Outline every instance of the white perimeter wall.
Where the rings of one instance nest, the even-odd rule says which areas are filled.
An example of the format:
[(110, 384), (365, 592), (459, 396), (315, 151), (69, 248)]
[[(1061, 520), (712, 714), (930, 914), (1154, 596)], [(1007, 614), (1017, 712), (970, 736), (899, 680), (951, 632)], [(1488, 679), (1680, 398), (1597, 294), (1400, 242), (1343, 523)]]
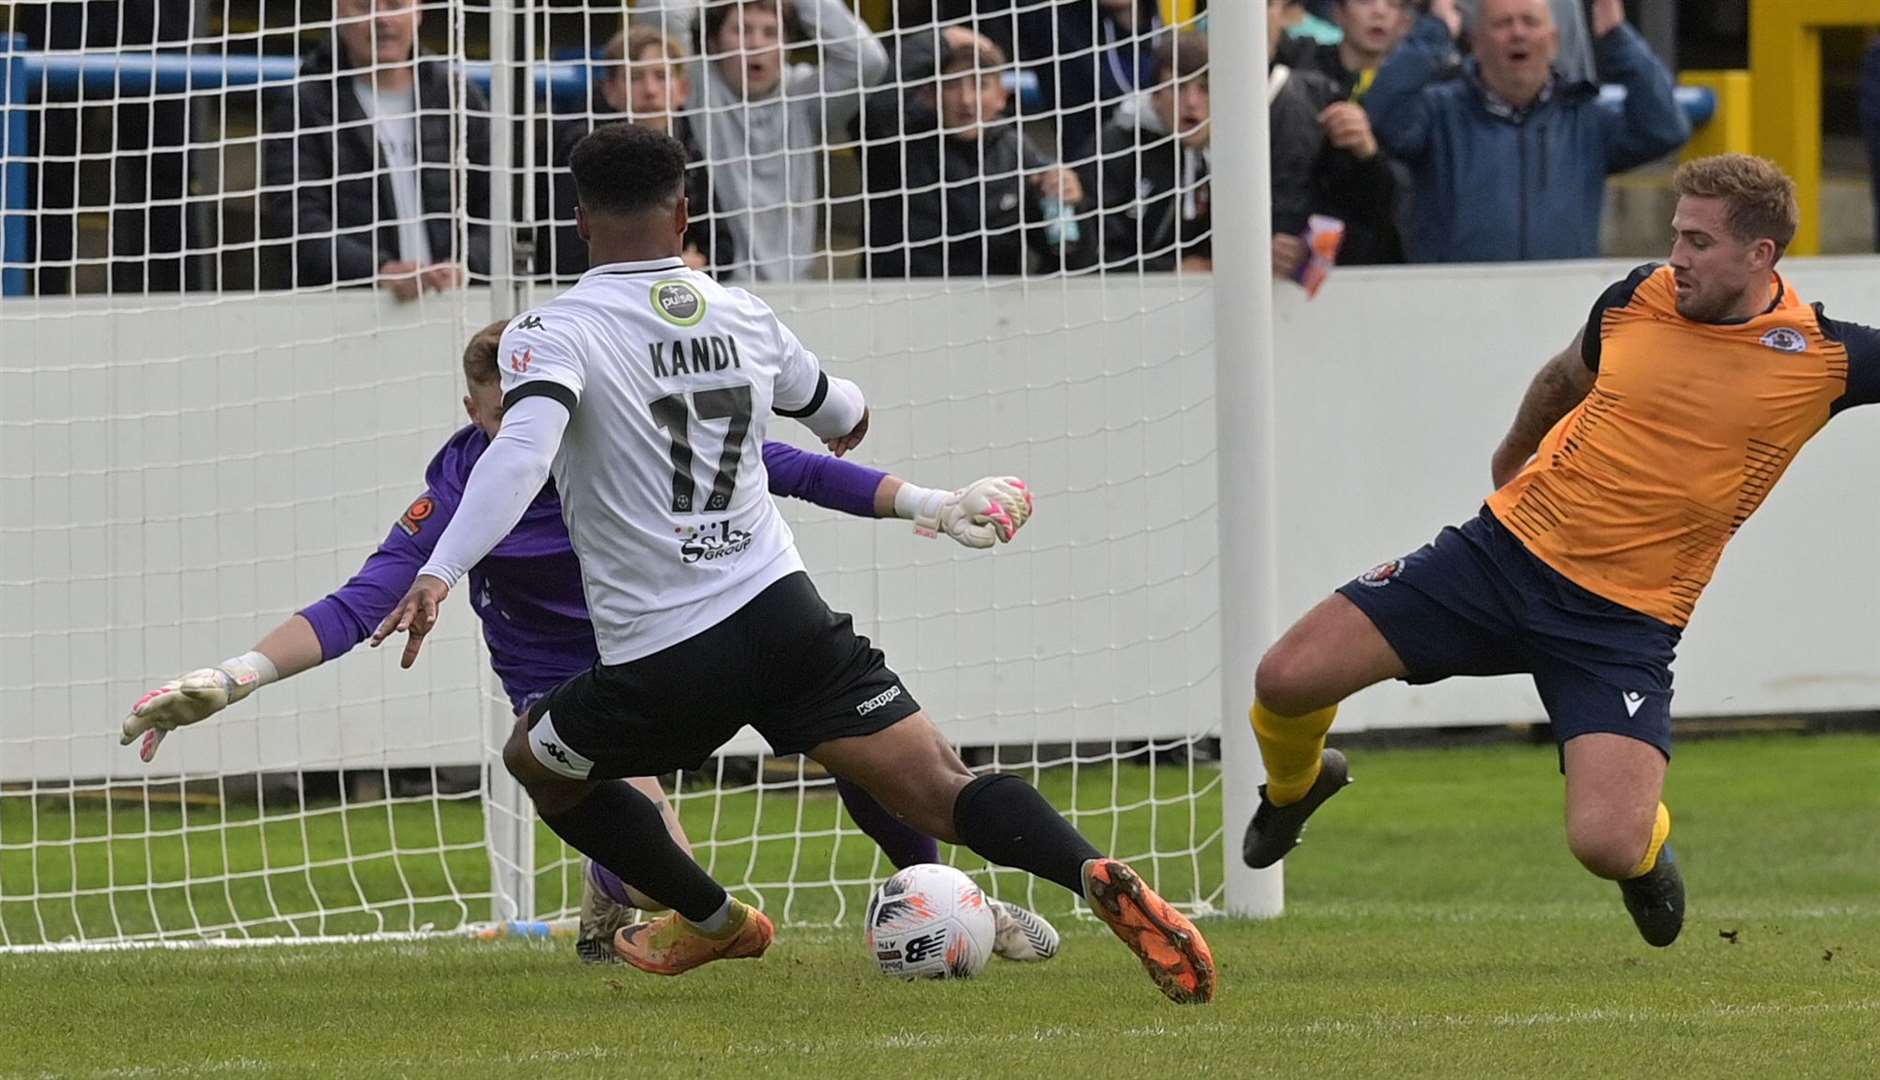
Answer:
[[(240, 651), (280, 618), (342, 582), (419, 489), (424, 462), (458, 422), (456, 355), (487, 299), (398, 311), (370, 294), (227, 297), (170, 310), (115, 311), (105, 299), (0, 304), (0, 779), (143, 775), (144, 767), (110, 735), (130, 701), (163, 677)], [(861, 459), (929, 484), (958, 484), (992, 471), (1024, 474), (1039, 493), (1039, 515), (1017, 544), (983, 557), (912, 536), (904, 523), (862, 523), (791, 505), (800, 545), (826, 596), (880, 641), (917, 694), (959, 742), (1057, 741), (1200, 731), (1217, 723), (1211, 294), (1196, 282), (814, 285), (770, 292), (805, 341), (870, 392), (876, 422)], [(1339, 272), (1315, 302), (1283, 287), (1278, 305), (1279, 612), (1287, 621), (1340, 582), (1474, 513), (1488, 486), (1487, 460), (1534, 368), (1569, 340), (1595, 294), (1626, 266), (1589, 264)], [(1880, 409), (1841, 416), (1818, 438), (1729, 552), (1681, 650), (1676, 708), (1683, 715), (1880, 708), (1880, 580), (1869, 569), (1880, 530)], [(455, 608), (415, 672), (398, 672), (394, 655), (360, 653), (265, 692), (206, 727), (171, 738), (158, 762), (190, 773), (478, 761), (483, 725), (494, 727), (467, 608)], [(1524, 678), (1367, 691), (1340, 716), (1348, 728), (1532, 721), (1541, 711)], [(1788, 268), (1804, 295), (1843, 317), (1880, 321), (1880, 259), (1825, 259)]]

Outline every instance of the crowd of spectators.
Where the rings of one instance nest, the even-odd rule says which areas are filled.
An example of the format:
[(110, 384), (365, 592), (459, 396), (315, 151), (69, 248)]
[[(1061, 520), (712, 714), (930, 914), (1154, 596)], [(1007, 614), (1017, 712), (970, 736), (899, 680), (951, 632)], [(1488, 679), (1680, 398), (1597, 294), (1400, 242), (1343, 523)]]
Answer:
[[(856, 273), (876, 278), (1037, 274), (1081, 270), (1208, 271), (1213, 200), (1245, 196), (1212, 183), (1211, 93), (1255, 93), (1211, 85), (1205, 24), (1166, 28), (1155, 0), (902, 0), (895, 34), (878, 38), (843, 0), (640, 0), (595, 61), (591, 106), (549, 129), (537, 166), (533, 273), (566, 281), (586, 269), (567, 164), (574, 143), (600, 122), (644, 123), (672, 133), (689, 152), (687, 261), (730, 281), (788, 281), (826, 274), (836, 234), (829, 182), (840, 157), (859, 188)], [(1597, 255), (1606, 176), (1674, 152), (1690, 135), (1667, 71), (1625, 19), (1623, 2), (1558, 0), (1267, 0), (1274, 273), (1289, 277), (1307, 255), (1303, 235), (1315, 215), (1343, 223), (1342, 265), (1563, 258)], [(289, 253), (267, 285), (375, 284), (403, 300), (489, 275), (491, 154), (487, 104), (475, 88), (418, 45), (424, 7), (416, 0), (334, 0), (335, 30), (304, 59), (299, 80), (262, 124), (262, 239)], [(1868, 60), (1871, 128), (1880, 131), (1880, 52)], [(1601, 82), (1625, 87), (1622, 108), (1599, 102)]]

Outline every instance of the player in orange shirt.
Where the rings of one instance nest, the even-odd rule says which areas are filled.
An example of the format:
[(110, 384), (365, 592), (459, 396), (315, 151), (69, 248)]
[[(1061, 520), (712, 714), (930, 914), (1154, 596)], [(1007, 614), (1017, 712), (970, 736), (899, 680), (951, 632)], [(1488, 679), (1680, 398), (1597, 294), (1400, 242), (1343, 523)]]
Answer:
[(1369, 570), (1308, 612), (1262, 657), (1251, 718), (1269, 777), (1242, 848), (1249, 866), (1268, 867), (1291, 851), (1308, 816), (1349, 780), (1345, 757), (1323, 745), (1340, 700), (1369, 685), (1394, 678), (1421, 684), (1457, 675), (1532, 674), (1561, 750), (1569, 847), (1589, 872), (1618, 882), (1626, 908), (1649, 944), (1669, 946), (1683, 925), (1684, 883), (1667, 840), (1671, 818), (1660, 798), (1670, 750), (1671, 665), (1678, 639), (1728, 540), (1758, 506), (1802, 445), (1845, 407), (1880, 401), (1880, 330), (1832, 320), (1802, 300), (1775, 267), (1798, 226), (1793, 182), (1759, 157), (1725, 155), (1689, 162), (1676, 173), (1675, 240), (1668, 264), (1642, 266), (1603, 292), (1573, 344), (1541, 368), (1491, 464), (1496, 489), (1479, 516), (1407, 556)]

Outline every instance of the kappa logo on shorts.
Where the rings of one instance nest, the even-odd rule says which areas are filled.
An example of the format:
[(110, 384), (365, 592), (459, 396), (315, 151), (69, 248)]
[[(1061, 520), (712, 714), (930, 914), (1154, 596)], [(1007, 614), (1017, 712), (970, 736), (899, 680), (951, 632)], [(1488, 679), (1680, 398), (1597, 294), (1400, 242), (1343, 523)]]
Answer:
[(538, 762), (545, 767), (562, 775), (577, 779), (586, 779), (595, 767), (595, 762), (581, 754), (578, 750), (568, 746), (564, 737), (556, 730), (550, 713), (545, 709), (529, 729), (530, 746)]
[(1383, 563), (1367, 571), (1358, 577), (1357, 581), (1361, 585), (1374, 588), (1386, 586), (1402, 571), (1403, 563), (1400, 559)]
[(1622, 695), (1628, 716), (1633, 718), (1645, 701), (1645, 695), (1635, 691), (1624, 691)]
[(865, 716), (879, 708), (897, 700), (903, 692), (901, 685), (896, 685), (859, 704), (856, 708), (858, 715)]
[(1798, 353), (1805, 352), (1807, 348), (1807, 340), (1801, 332), (1789, 327), (1778, 327), (1768, 331), (1760, 339), (1760, 343), (1770, 348), (1789, 353)]

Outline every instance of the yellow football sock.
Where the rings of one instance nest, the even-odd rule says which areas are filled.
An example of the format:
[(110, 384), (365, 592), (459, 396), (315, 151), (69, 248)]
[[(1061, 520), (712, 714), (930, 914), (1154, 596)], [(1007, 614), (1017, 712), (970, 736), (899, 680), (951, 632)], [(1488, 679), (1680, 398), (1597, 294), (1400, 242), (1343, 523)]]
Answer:
[(1658, 806), (1651, 839), (1646, 852), (1638, 865), (1625, 877), (1628, 880), (1642, 876), (1648, 873), (1655, 867), (1661, 850), (1670, 833), (1671, 821), (1668, 809), (1661, 801)]
[(1267, 798), (1275, 805), (1287, 805), (1304, 797), (1318, 777), (1326, 736), (1337, 713), (1337, 706), (1333, 705), (1298, 717), (1283, 717), (1256, 700), (1250, 715), (1267, 773)]

